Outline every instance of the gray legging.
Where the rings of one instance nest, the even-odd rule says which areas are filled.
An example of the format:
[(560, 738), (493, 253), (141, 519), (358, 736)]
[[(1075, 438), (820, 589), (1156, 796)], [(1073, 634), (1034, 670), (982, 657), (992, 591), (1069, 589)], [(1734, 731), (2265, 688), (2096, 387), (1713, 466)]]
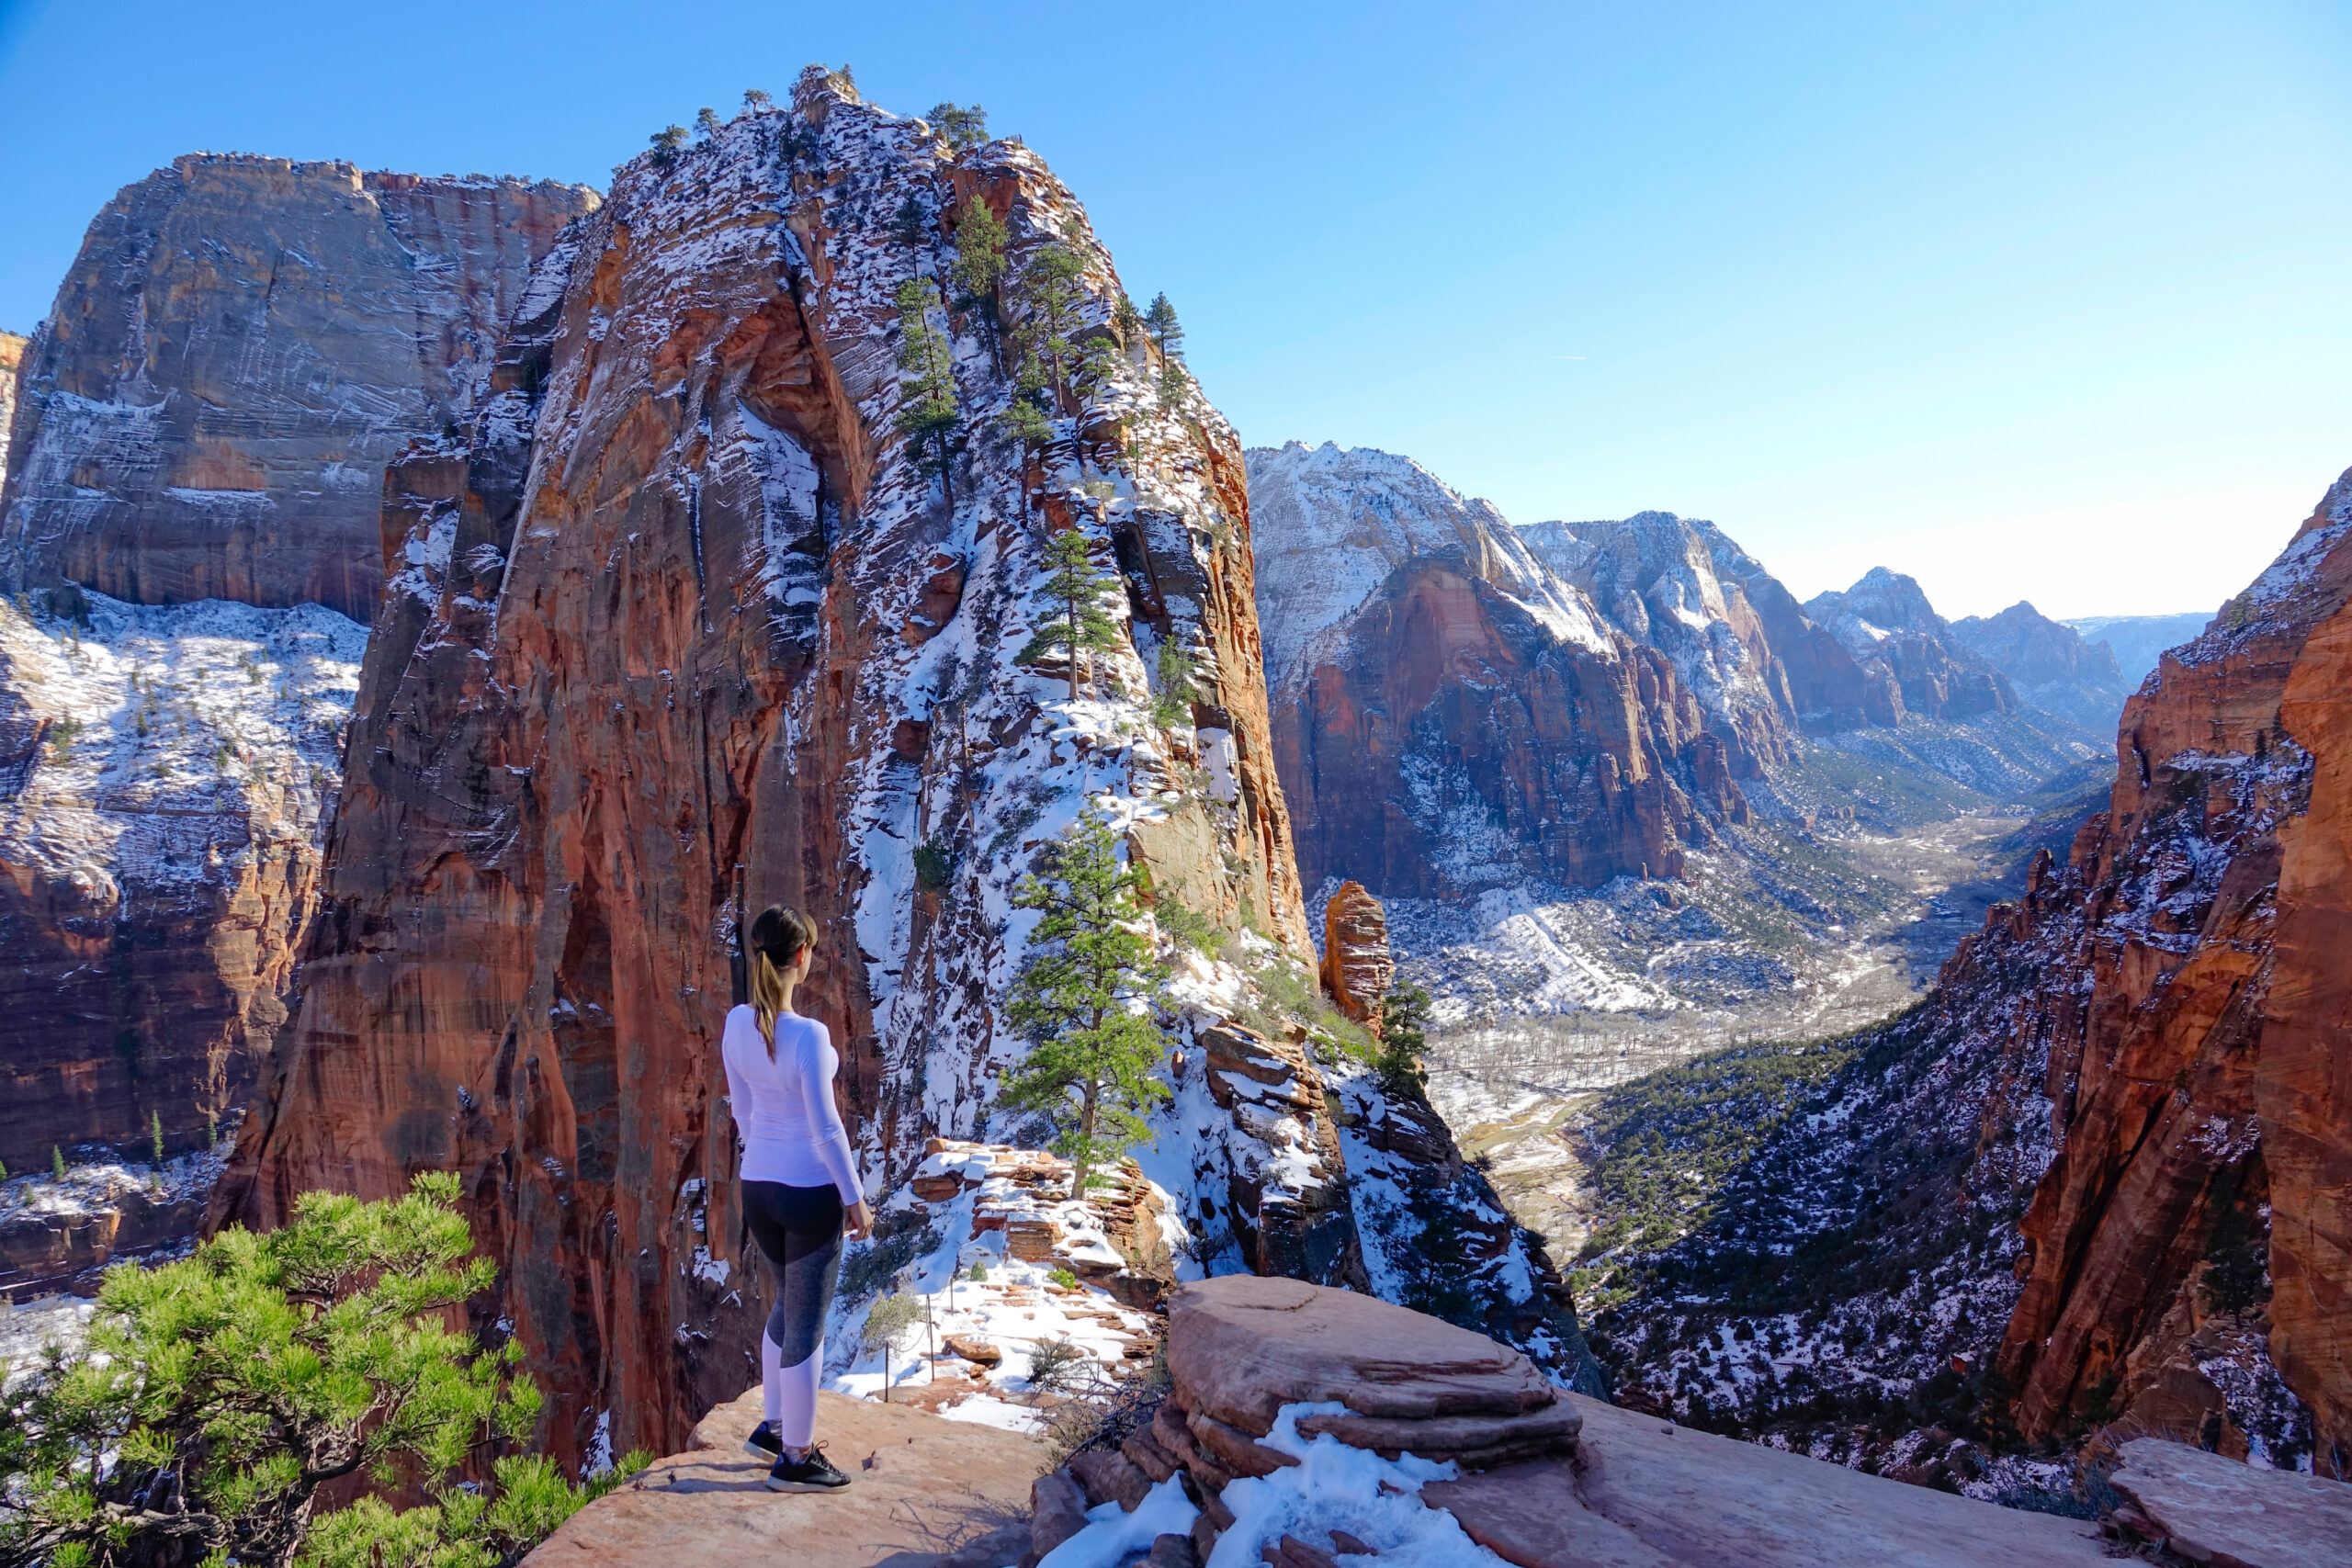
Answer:
[(767, 1337), (777, 1348), (780, 1367), (798, 1366), (816, 1352), (832, 1301), (841, 1263), (844, 1208), (834, 1187), (801, 1187), (757, 1179), (740, 1182), (746, 1223), (776, 1279), (776, 1300), (766, 1326)]

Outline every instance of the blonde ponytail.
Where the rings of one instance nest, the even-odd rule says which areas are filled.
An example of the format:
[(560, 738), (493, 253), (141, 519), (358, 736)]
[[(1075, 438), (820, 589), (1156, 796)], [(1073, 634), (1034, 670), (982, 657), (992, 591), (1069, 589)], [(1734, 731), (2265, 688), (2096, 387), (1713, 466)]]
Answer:
[(803, 951), (814, 948), (817, 934), (813, 922), (803, 913), (786, 906), (771, 906), (754, 920), (749, 933), (750, 963), (749, 991), (757, 1023), (772, 1062), (775, 1056), (775, 1021), (786, 1004), (788, 991), (783, 972), (796, 964)]

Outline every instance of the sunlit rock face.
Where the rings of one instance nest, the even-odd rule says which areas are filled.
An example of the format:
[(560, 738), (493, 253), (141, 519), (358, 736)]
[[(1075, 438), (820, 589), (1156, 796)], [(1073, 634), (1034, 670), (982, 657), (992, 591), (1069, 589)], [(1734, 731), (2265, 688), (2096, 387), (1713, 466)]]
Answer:
[(549, 182), (365, 173), (347, 164), (198, 153), (125, 187), (92, 223), (51, 316), (27, 351), (5, 503), (0, 503), (0, 571), (11, 587), (44, 589), (67, 581), (130, 603), (164, 604), (214, 597), (276, 608), (313, 601), (365, 623), (373, 614), (382, 578), (378, 512), (385, 463), (412, 439), (448, 430), (470, 413), (476, 367), (499, 337), (531, 266), (564, 225), (595, 205), (593, 192)]
[[(1001, 1010), (1036, 919), (1010, 895), (1087, 799), (1110, 815), (1162, 898), (1261, 953), (1311, 953), (1265, 713), (1239, 446), (1196, 391), (1164, 405), (1159, 368), (1139, 336), (1039, 453), (999, 433), (1015, 389), (978, 309), (945, 315), (965, 440), (944, 483), (917, 468), (900, 434), (899, 285), (946, 271), (958, 219), (985, 202), (1009, 223), (1014, 269), (1057, 242), (1082, 262), (1080, 336), (1108, 342), (1119, 280), (1072, 197), (1030, 151), (1005, 141), (960, 152), (817, 71), (786, 109), (748, 113), (678, 154), (642, 156), (533, 274), (469, 432), (413, 448), (387, 476), (384, 517), (392, 569), (362, 677), (322, 919), (300, 1003), (215, 1213), (269, 1222), (312, 1185), (390, 1192), (424, 1168), (464, 1172), (483, 1245), (502, 1262), (503, 1309), (552, 1393), (550, 1444), (582, 1453), (606, 1413), (613, 1444), (668, 1449), (752, 1372), (764, 1275), (742, 1237), (717, 1043), (729, 1002), (735, 898), (804, 908), (823, 933), (804, 1007), (832, 1028), (860, 1157), (877, 1184), (906, 1178), (933, 1134), (996, 1136), (995, 1084), (1022, 1051)], [(1298, 1043), (1273, 1052), (1304, 1079), (1294, 1107), (1230, 1109), (1188, 1086), (1177, 1110), (1230, 1138), (1167, 1124), (1171, 1191), (1244, 1192), (1261, 1250), (1272, 1214), (1340, 1215), (1313, 1255), (1339, 1267), (1351, 1251), (1335, 1138)], [(1094, 542), (1121, 634), (1072, 700), (1064, 667), (1017, 659), (1051, 607), (1038, 595), (1047, 539), (1075, 526)], [(1172, 641), (1190, 660), (1190, 703), (1161, 688), (1159, 650)]]
[(1279, 765), (1297, 830), (1301, 875), (1307, 886), (1353, 878), (1382, 897), (1453, 897), (1538, 876), (1570, 886), (1678, 873), (1687, 846), (1713, 841), (1715, 822), (1743, 820), (1747, 807), (1732, 777), (1732, 749), (1708, 728), (1704, 712), (1666, 653), (1611, 628), (1586, 593), (1547, 565), (1488, 502), (1464, 499), (1411, 460), (1381, 452), (1293, 445), (1250, 453), (1258, 542), (1258, 589)]
[(2103, 730), (2112, 723), (2129, 691), (2113, 650), (2107, 643), (2087, 638), (2072, 627), (2041, 615), (2030, 602), (2021, 601), (1991, 617), (1967, 617), (1951, 625), (1955, 637), (2005, 675), (2022, 701), (2091, 729)]

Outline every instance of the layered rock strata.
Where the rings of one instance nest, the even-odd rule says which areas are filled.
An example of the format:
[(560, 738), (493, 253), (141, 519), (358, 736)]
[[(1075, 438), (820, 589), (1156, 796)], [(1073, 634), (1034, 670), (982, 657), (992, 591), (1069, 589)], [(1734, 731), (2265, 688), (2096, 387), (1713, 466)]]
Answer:
[(1310, 886), (1346, 876), (1385, 897), (1457, 897), (1537, 876), (1573, 886), (1679, 873), (1687, 846), (1713, 841), (1715, 822), (1744, 820), (1748, 807), (1732, 776), (1731, 754), (1664, 653), (1613, 632), (1582, 592), (1542, 563), (1490, 503), (1464, 500), (1414, 463), (1384, 453), (1292, 445), (1250, 454), (1259, 529), (1259, 615), (1266, 627), (1278, 765), (1296, 818), (1300, 874)]
[(18, 334), (0, 331), (0, 494), (5, 494), (7, 452), (17, 403), (24, 353), (29, 341)]
[[(831, 1026), (861, 1160), (877, 1183), (912, 1171), (932, 1134), (973, 1135), (990, 1124), (994, 1080), (1023, 1049), (998, 1010), (1031, 928), (1008, 894), (1088, 799), (1123, 829), (1155, 892), (1231, 932), (1254, 924), (1292, 954), (1309, 951), (1264, 711), (1239, 446), (1196, 393), (1164, 403), (1146, 345), (1114, 346), (1115, 275), (1072, 197), (1026, 149), (1002, 141), (961, 152), (819, 71), (804, 77), (790, 110), (750, 113), (681, 152), (645, 154), (533, 275), (469, 436), (420, 446), (387, 473), (385, 528), (392, 572), (364, 671), (328, 894), (300, 1008), (216, 1213), (269, 1223), (307, 1186), (389, 1193), (427, 1166), (466, 1172), (477, 1234), (503, 1267), (504, 1312), (556, 1397), (548, 1442), (576, 1455), (605, 1410), (614, 1444), (668, 1447), (741, 1382), (765, 1287), (742, 1240), (717, 1058), (737, 909), (784, 900), (810, 911), (822, 935), (804, 1007)], [(1080, 261), (1076, 334), (1112, 346), (1097, 378), (1056, 406), (1042, 450), (998, 435), (1016, 388), (994, 331), (1028, 325), (1020, 287), (945, 317), (963, 440), (945, 476), (925, 473), (899, 437), (899, 286), (947, 269), (958, 216), (985, 201), (1010, 224), (1014, 277), (1051, 243)], [(1125, 632), (1072, 702), (1061, 669), (1015, 660), (1050, 607), (1037, 596), (1046, 537), (1081, 528), (1125, 590), (1109, 610)], [(1183, 651), (1196, 696), (1171, 725), (1154, 711), (1158, 649)]]
[(0, 1122), (0, 1160), (17, 1172), (49, 1166), (53, 1153), (142, 1152), (158, 1134), (173, 1152), (202, 1147), (235, 1116), (286, 1016), (299, 940), (317, 904), (323, 825), (330, 818), (365, 636), (362, 627), (318, 605), (279, 612), (224, 604), (141, 608), (76, 591), (57, 599), (80, 618), (25, 612), (0, 601), (0, 1001), (14, 1022), (0, 1066), (12, 1112)]
[(1358, 883), (1347, 882), (1326, 902), (1320, 976), (1321, 986), (1341, 1015), (1378, 1034), (1380, 1009), (1394, 981), (1396, 966), (1389, 946), (1385, 911), (1379, 902)]
[(471, 411), (476, 367), (499, 339), (530, 269), (566, 223), (594, 207), (593, 192), (548, 182), (364, 173), (346, 164), (197, 153), (122, 189), (93, 222), (50, 317), (25, 355), (21, 412), (6, 457), (7, 486), (0, 497), (0, 575), (12, 589), (47, 589), (67, 581), (130, 602), (160, 605), (213, 597), (278, 608), (314, 601), (363, 622), (372, 616), (383, 577), (377, 521), (385, 464), (412, 439), (441, 434)]

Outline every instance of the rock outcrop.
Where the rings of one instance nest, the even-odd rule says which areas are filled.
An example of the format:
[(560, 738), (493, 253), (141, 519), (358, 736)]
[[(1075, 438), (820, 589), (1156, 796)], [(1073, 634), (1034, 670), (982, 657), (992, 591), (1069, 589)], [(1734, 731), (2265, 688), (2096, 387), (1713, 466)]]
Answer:
[(2164, 651), (2198, 638), (2211, 617), (2208, 611), (2159, 615), (2072, 617), (2063, 623), (2088, 641), (2105, 642), (2113, 653), (2127, 690), (2134, 690), (2155, 668)]
[(1323, 954), (1319, 976), (1322, 987), (1342, 1016), (1378, 1033), (1380, 1008), (1394, 980), (1396, 966), (1388, 943), (1385, 918), (1382, 906), (1359, 883), (1347, 882), (1326, 902)]
[(1454, 897), (1537, 876), (1577, 886), (1621, 876), (1674, 876), (1688, 845), (1713, 842), (1715, 822), (1744, 820), (1748, 807), (1732, 775), (1730, 753), (1665, 654), (1611, 630), (1583, 593), (1544, 565), (1489, 503), (1464, 500), (1411, 461), (1384, 453), (1293, 445), (1250, 453), (1251, 491), (1257, 511), (1259, 617), (1265, 627), (1277, 761), (1296, 825), (1300, 872), (1308, 886), (1350, 877), (1385, 897)]
[(25, 355), (20, 413), (6, 462), (8, 482), (0, 502), (0, 576), (14, 590), (73, 583), (129, 602), (159, 605), (215, 597), (274, 608), (317, 602), (364, 623), (373, 615), (383, 576), (377, 520), (385, 464), (413, 438), (439, 434), (469, 413), (477, 367), (499, 338), (530, 269), (564, 226), (596, 203), (587, 189), (545, 182), (364, 173), (346, 164), (198, 153), (123, 189), (94, 220), (51, 313)]
[(2044, 617), (2028, 602), (2022, 601), (1990, 617), (1968, 617), (1950, 625), (1954, 637), (2004, 675), (2025, 703), (2101, 734), (2112, 725), (2129, 691), (2112, 649), (2105, 642), (2089, 640), (2071, 626)]
[(2018, 1392), (2018, 1422), (2029, 1435), (2056, 1434), (2106, 1416), (2122, 1435), (2205, 1437), (2229, 1451), (2246, 1451), (2224, 1341), (2267, 1346), (2288, 1386), (2311, 1408), (2318, 1468), (2352, 1476), (2352, 1252), (2345, 1174), (2352, 1166), (2352, 1060), (2341, 1044), (2348, 1005), (2340, 976), (2348, 827), (2335, 804), (2352, 763), (2352, 737), (2342, 728), (2346, 604), (2352, 592), (2352, 475), (2338, 482), (2277, 562), (2195, 642), (2173, 650), (2122, 715), (2113, 798), (1996, 940), (2054, 943), (2052, 979), (2028, 1014), (2052, 1039), (2049, 1087), (2061, 1148), (2023, 1223), (2032, 1261), (2000, 1359)]
[[(469, 436), (419, 446), (387, 473), (385, 531), (393, 570), (367, 657), (322, 920), (301, 999), (215, 1213), (268, 1223), (308, 1186), (390, 1193), (428, 1166), (465, 1173), (477, 1234), (502, 1267), (503, 1311), (552, 1392), (548, 1444), (577, 1457), (605, 1411), (616, 1446), (674, 1447), (706, 1407), (741, 1388), (766, 1286), (743, 1240), (717, 1060), (738, 909), (784, 900), (810, 911), (822, 935), (806, 1006), (831, 1024), (868, 1181), (891, 1184), (921, 1164), (927, 1139), (989, 1129), (996, 1078), (1022, 1050), (998, 1009), (1031, 929), (1007, 896), (1087, 800), (1124, 829), (1154, 894), (1269, 952), (1309, 953), (1263, 701), (1240, 448), (1197, 392), (1166, 406), (1145, 344), (1114, 346), (1116, 276), (1069, 192), (1017, 143), (954, 152), (926, 126), (865, 106), (842, 79), (812, 70), (786, 109), (747, 113), (688, 149), (643, 154), (531, 277)], [(964, 301), (945, 322), (963, 441), (944, 476), (915, 462), (901, 434), (899, 286), (946, 271), (959, 216), (983, 202), (1006, 220), (1013, 278), (1054, 243), (1080, 264), (1072, 332), (1111, 348), (1051, 412), (1041, 448), (999, 437), (1017, 387), (994, 328), (1032, 329), (1021, 286), (1003, 287), (1001, 316)], [(1092, 660), (1091, 692), (1069, 701), (1062, 668), (1017, 659), (1049, 606), (1037, 596), (1047, 536), (1079, 527), (1125, 585), (1119, 648)], [(1152, 683), (1170, 642), (1188, 657), (1193, 701), (1171, 716)]]
[(18, 334), (0, 331), (0, 494), (5, 494), (7, 454), (20, 381), (23, 357), (28, 340)]
[(1933, 609), (1915, 579), (1883, 568), (1873, 568), (1847, 591), (1821, 593), (1803, 605), (1806, 617), (1828, 629), (1862, 667), (1881, 667), (1896, 682), (1905, 712), (1932, 718), (1963, 720), (2014, 708), (2017, 700), (2005, 676), (1968, 648)]

